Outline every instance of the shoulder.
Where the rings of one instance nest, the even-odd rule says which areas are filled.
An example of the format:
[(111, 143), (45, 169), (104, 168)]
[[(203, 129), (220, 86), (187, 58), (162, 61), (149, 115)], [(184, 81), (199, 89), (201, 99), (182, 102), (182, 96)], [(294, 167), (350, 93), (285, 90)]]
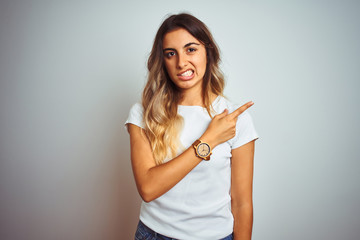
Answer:
[(143, 117), (143, 108), (142, 104), (138, 103), (136, 103), (132, 105), (129, 112), (129, 118), (133, 118), (142, 119)]
[(139, 103), (135, 103), (135, 105), (134, 103), (130, 109), (130, 113), (135, 112), (133, 113), (138, 113), (142, 115), (143, 113), (143, 106)]
[(143, 119), (143, 108), (141, 104), (139, 103), (134, 103), (130, 109), (128, 117), (125, 123), (126, 126), (129, 123), (131, 123), (140, 127), (144, 128)]

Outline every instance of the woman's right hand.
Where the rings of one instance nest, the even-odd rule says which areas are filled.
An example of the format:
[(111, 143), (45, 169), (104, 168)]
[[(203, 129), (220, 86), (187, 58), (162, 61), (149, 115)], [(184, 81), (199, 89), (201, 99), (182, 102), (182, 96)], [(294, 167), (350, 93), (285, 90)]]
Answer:
[(201, 140), (208, 143), (213, 148), (218, 145), (222, 143), (227, 141), (235, 136), (236, 132), (236, 124), (238, 116), (254, 104), (252, 101), (250, 101), (229, 114), (227, 108), (220, 114), (214, 116), (207, 129), (201, 137)]

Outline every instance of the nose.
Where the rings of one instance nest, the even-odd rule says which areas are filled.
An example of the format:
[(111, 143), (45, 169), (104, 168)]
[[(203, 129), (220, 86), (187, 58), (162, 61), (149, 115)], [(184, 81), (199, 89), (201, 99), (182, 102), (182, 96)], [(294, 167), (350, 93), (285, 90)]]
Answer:
[(188, 62), (187, 55), (183, 53), (179, 53), (178, 56), (178, 63), (177, 65), (179, 69), (182, 69), (187, 66)]

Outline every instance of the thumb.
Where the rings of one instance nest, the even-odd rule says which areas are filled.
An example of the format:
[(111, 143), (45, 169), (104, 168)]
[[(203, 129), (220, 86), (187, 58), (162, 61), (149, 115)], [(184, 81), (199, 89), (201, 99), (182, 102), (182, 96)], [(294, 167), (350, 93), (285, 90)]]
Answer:
[(223, 112), (219, 114), (218, 115), (219, 118), (225, 117), (228, 113), (228, 109), (225, 108)]

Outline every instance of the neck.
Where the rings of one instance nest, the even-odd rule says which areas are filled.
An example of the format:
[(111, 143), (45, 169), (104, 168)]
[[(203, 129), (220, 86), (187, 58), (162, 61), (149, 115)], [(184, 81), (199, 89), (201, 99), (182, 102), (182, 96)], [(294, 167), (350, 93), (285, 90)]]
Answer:
[[(193, 90), (194, 89), (191, 89), (187, 90), (183, 90), (181, 93), (181, 99), (179, 103), (179, 105), (192, 106), (200, 106), (204, 107), (203, 99), (202, 97), (202, 93), (201, 89), (197, 91)], [(215, 99), (217, 97), (214, 93), (210, 93), (210, 102), (212, 103)]]

